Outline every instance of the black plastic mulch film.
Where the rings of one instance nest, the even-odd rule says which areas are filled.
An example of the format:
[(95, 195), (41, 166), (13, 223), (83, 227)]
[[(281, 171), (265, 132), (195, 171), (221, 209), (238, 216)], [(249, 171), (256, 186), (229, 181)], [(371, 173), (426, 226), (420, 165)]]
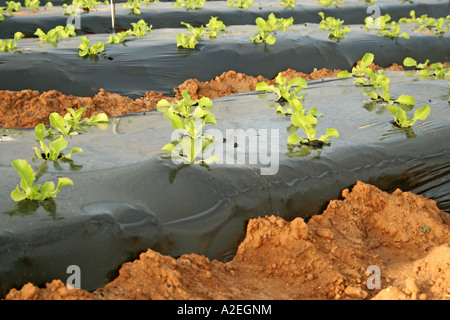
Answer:
[[(299, 216), (305, 218), (323, 211), (329, 200), (339, 198), (341, 191), (360, 180), (390, 192), (398, 188), (424, 195), (435, 200), (443, 211), (450, 212), (449, 176), (450, 114), (448, 80), (420, 79), (415, 71), (387, 72), (393, 97), (412, 95), (416, 101), (414, 110), (428, 103), (432, 109), (429, 117), (406, 130), (392, 125), (392, 116), (383, 105), (371, 104), (363, 93), (364, 89), (353, 85), (354, 79), (322, 79), (308, 82), (304, 104), (305, 108), (317, 107), (323, 115), (317, 125), (318, 135), (325, 133), (326, 128), (336, 128), (341, 135), (319, 151), (300, 148), (291, 150), (287, 144), (290, 119), (276, 114), (274, 95), (251, 92), (213, 99), (217, 126), (207, 126), (227, 138), (226, 143), (219, 139), (215, 149), (223, 163), (206, 166), (180, 166), (160, 157), (160, 148), (171, 140), (171, 123), (158, 111), (113, 118), (105, 130), (91, 128), (88, 133), (70, 138), (68, 148), (81, 147), (85, 153), (74, 154), (70, 162), (49, 163), (46, 169), (41, 160), (32, 161), (36, 144), (32, 130), (7, 131), (0, 148), (0, 295), (29, 282), (41, 285), (54, 279), (66, 279), (68, 265), (78, 265), (82, 271), (82, 289), (93, 290), (112, 280), (121, 264), (134, 258), (149, 248), (174, 256), (193, 252), (225, 261), (231, 259), (245, 233), (245, 227), (249, 219), (274, 213), (289, 220)], [(114, 59), (84, 60), (77, 56), (78, 41), (71, 39), (59, 43), (57, 48), (37, 44), (36, 39), (21, 39), (29, 46), (20, 54), (0, 54), (0, 72), (2, 89), (23, 89), (32, 85), (39, 90), (57, 89), (63, 92), (92, 96), (99, 87), (131, 96), (138, 96), (149, 90), (168, 92), (187, 78), (207, 80), (229, 70), (270, 77), (288, 68), (306, 72), (323, 67), (348, 69), (367, 52), (375, 53), (375, 64), (401, 63), (407, 55), (421, 62), (425, 60), (448, 61), (450, 38), (411, 33), (411, 39), (390, 40), (356, 29), (338, 43), (327, 39), (327, 34), (310, 25), (299, 25), (291, 32), (280, 32), (274, 46), (255, 45), (248, 40), (252, 27), (233, 26), (238, 32), (201, 42), (197, 50), (178, 50), (174, 40), (178, 30), (155, 29), (146, 38), (108, 47), (106, 54)], [(10, 164), (16, 158), (27, 159), (36, 172), (41, 168), (39, 182), (69, 177), (75, 185), (64, 188), (51, 203), (27, 205), (15, 203), (9, 195), (19, 182), (19, 176)], [(228, 143), (234, 143), (226, 133), (243, 130), (249, 139), (227, 149)], [(328, 8), (345, 15), (345, 5), (338, 9)], [(422, 6), (440, 5), (441, 1), (431, 1)], [(262, 169), (273, 169), (273, 174), (262, 174)], [(411, 6), (407, 5), (402, 16), (408, 16)], [(91, 35), (95, 40), (106, 35)], [(394, 8), (399, 3), (389, 2)], [(239, 164), (242, 155), (246, 161)]]

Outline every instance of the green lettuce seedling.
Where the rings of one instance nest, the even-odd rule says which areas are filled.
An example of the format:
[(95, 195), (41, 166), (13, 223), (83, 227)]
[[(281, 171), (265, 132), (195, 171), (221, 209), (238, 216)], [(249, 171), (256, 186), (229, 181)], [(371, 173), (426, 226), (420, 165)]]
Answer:
[(70, 24), (65, 27), (61, 26), (58, 26), (48, 31), (47, 33), (43, 32), (39, 27), (34, 34), (39, 37), (40, 40), (46, 42), (55, 44), (62, 38), (68, 38), (72, 36), (76, 36), (76, 34), (75, 27)]
[(201, 39), (206, 30), (205, 30), (204, 26), (196, 27), (194, 27), (188, 23), (182, 22), (181, 23), (181, 24), (186, 26), (188, 29), (191, 35), (195, 37), (197, 39)]
[(215, 39), (218, 35), (219, 34), (225, 32), (226, 27), (224, 23), (222, 21), (218, 20), (217, 21), (218, 17), (211, 17), (211, 18), (206, 26), (210, 31), (209, 35), (210, 39)]
[(290, 9), (294, 9), (296, 4), (296, 0), (284, 0), (280, 2), (280, 6), (284, 6), (285, 9), (292, 8)]
[(79, 152), (84, 152), (81, 148), (76, 147), (71, 150), (66, 156), (61, 153), (67, 146), (67, 141), (62, 134), (60, 137), (54, 140), (50, 140), (48, 147), (44, 140), (46, 135), (50, 134), (51, 132), (45, 128), (44, 124), (41, 123), (35, 127), (35, 131), (34, 133), (40, 145), (40, 150), (36, 147), (32, 148), (35, 150), (36, 156), (38, 158), (53, 161), (63, 158), (69, 159), (74, 153)]
[(66, 109), (68, 111), (63, 117), (57, 113), (51, 113), (49, 117), (51, 128), (49, 132), (51, 134), (59, 133), (65, 136), (71, 136), (79, 134), (77, 131), (84, 131), (82, 125), (90, 125), (105, 124), (109, 123), (108, 117), (105, 113), (101, 113), (94, 115), (90, 118), (85, 117), (83, 120), (82, 116), (87, 107), (77, 109), (76, 111), (71, 108)]
[(54, 197), (56, 197), (59, 192), (62, 188), (73, 184), (72, 180), (68, 178), (59, 178), (56, 188), (53, 182), (49, 181), (45, 182), (41, 189), (41, 184), (33, 185), (34, 181), (36, 180), (34, 171), (27, 161), (22, 159), (17, 159), (12, 161), (12, 166), (19, 174), (21, 178), (20, 185), (16, 186), (16, 189), (11, 192), (11, 197), (14, 201), (18, 202), (26, 199), (31, 200), (37, 200), (39, 201)]
[(177, 43), (177, 47), (182, 48), (194, 49), (198, 43), (197, 39), (193, 36), (187, 36), (184, 34), (178, 34), (176, 38)]
[(18, 40), (24, 37), (24, 34), (21, 32), (16, 32), (14, 35), (14, 39), (5, 40), (1, 40), (0, 38), (0, 51), (3, 52), (9, 52), (16, 49), (17, 44)]
[(304, 110), (301, 112), (295, 112), (291, 117), (291, 122), (295, 127), (304, 129), (303, 131), (307, 137), (306, 139), (298, 136), (296, 132), (295, 132), (288, 137), (288, 143), (295, 145), (300, 143), (305, 144), (317, 146), (321, 146), (324, 144), (328, 144), (332, 141), (328, 137), (339, 137), (339, 133), (336, 129), (330, 128), (327, 129), (326, 134), (322, 135), (318, 138), (316, 138), (316, 132), (315, 125), (317, 124), (317, 120), (311, 109), (305, 116)]
[(196, 28), (197, 27), (194, 27), (188, 23), (181, 22), (181, 24), (185, 25), (188, 29), (190, 33), (190, 35), (186, 36), (186, 35), (182, 33), (178, 34), (176, 39), (177, 41), (177, 47), (188, 48), (193, 50), (198, 42), (197, 40), (202, 38), (205, 31), (204, 25)]
[(372, 63), (374, 59), (374, 55), (371, 53), (366, 53), (361, 60), (360, 64), (353, 67), (351, 73), (346, 70), (339, 72), (337, 75), (338, 78), (349, 78), (353, 76), (358, 77), (363, 77), (372, 73), (372, 71), (368, 66)]
[(79, 46), (79, 55), (80, 57), (93, 56), (103, 52), (105, 48), (105, 45), (100, 42), (98, 42), (92, 45), (91, 46), (90, 41), (87, 37), (83, 36), (78, 37), (82, 42)]
[(402, 24), (406, 24), (413, 23), (417, 22), (417, 19), (415, 14), (415, 10), (411, 10), (410, 13), (410, 17), (412, 18), (405, 18), (407, 17), (400, 18), (398, 22)]
[(329, 35), (329, 39), (338, 41), (346, 37), (346, 33), (351, 32), (350, 28), (346, 26), (344, 27), (343, 25), (344, 21), (339, 19), (335, 19), (334, 17), (329, 17), (325, 18), (323, 12), (319, 12), (320, 17), (321, 15), (322, 20), (319, 25), (319, 29), (325, 31), (330, 31)]
[(392, 39), (397, 39), (400, 37), (407, 39), (409, 39), (409, 34), (406, 32), (400, 33), (400, 26), (394, 21), (390, 22), (391, 18), (389, 14), (378, 17), (374, 19), (370, 17), (365, 18), (365, 27), (366, 31), (374, 29), (378, 31), (381, 36), (388, 37)]
[(4, 20), (4, 14), (3, 13), (5, 9), (4, 7), (0, 7), (0, 22)]
[(416, 110), (412, 119), (411, 119), (407, 116), (405, 111), (401, 107), (397, 107), (393, 105), (388, 105), (387, 107), (388, 111), (390, 111), (394, 117), (394, 123), (399, 126), (403, 128), (411, 127), (413, 125), (419, 120), (425, 120), (428, 116), (429, 115), (431, 110), (430, 106), (426, 104), (425, 106), (420, 109)]
[(10, 13), (19, 11), (22, 6), (23, 5), (19, 2), (11, 1), (6, 1), (5, 4), (7, 5), (6, 12), (10, 12)]
[[(281, 76), (279, 72), (275, 80), (279, 86), (277, 87), (273, 85), (270, 85), (265, 82), (261, 82), (256, 85), (255, 90), (258, 92), (274, 92), (277, 96), (277, 102), (285, 101), (289, 101), (295, 98), (303, 101), (304, 95), (299, 96), (299, 94), (302, 90), (307, 88), (307, 84), (306, 80), (300, 77), (295, 78), (287, 82), (286, 78)], [(291, 89), (292, 87), (296, 87), (292, 93)]]
[(319, 4), (326, 7), (327, 7), (331, 5), (335, 5), (333, 6), (338, 7), (338, 4), (342, 4), (344, 2), (341, 0), (336, 0), (338, 1), (332, 0), (319, 0)]
[(185, 8), (188, 10), (197, 10), (203, 8), (205, 0), (176, 0), (176, 1), (173, 5), (173, 7), (178, 8)]
[(117, 44), (122, 43), (125, 41), (126, 37), (131, 35), (132, 33), (131, 29), (126, 31), (119, 32), (116, 34), (110, 35), (106, 43), (109, 44), (113, 43)]
[(35, 10), (39, 10), (40, 2), (39, 0), (25, 0), (24, 3), (24, 7), (29, 8)]
[(136, 37), (142, 37), (146, 36), (146, 34), (152, 30), (152, 25), (149, 26), (145, 21), (141, 19), (136, 23), (131, 23), (132, 27), (132, 29), (130, 29), (131, 35), (135, 36)]
[(201, 155), (207, 147), (211, 145), (216, 140), (212, 135), (203, 135), (203, 129), (206, 124), (216, 124), (216, 120), (212, 112), (213, 104), (210, 98), (204, 97), (198, 100), (192, 100), (189, 95), (187, 89), (182, 92), (183, 99), (178, 101), (174, 105), (164, 99), (160, 100), (157, 105), (157, 110), (164, 113), (164, 117), (170, 120), (173, 129), (181, 132), (183, 136), (178, 140), (165, 145), (160, 151), (168, 151), (171, 155), (181, 159), (186, 163), (204, 163), (209, 164), (218, 160), (217, 156), (213, 155), (208, 159), (201, 158)]
[[(285, 111), (283, 107), (284, 106), (278, 105), (276, 111), (280, 114), (286, 116), (290, 116), (297, 112), (300, 113), (304, 113), (304, 109), (302, 104), (299, 99), (293, 98), (288, 101), (289, 106)], [(316, 118), (321, 117), (324, 115), (317, 111), (317, 107), (315, 107), (308, 110), (308, 115), (312, 115)]]
[(123, 8), (127, 9), (127, 8), (131, 10), (130, 14), (140, 15), (141, 11), (140, 10), (141, 2), (138, 0), (127, 0), (127, 2), (123, 4)]
[(272, 45), (276, 42), (276, 38), (271, 34), (276, 34), (277, 31), (286, 31), (293, 23), (293, 18), (286, 19), (282, 18), (276, 18), (272, 12), (265, 21), (262, 17), (256, 18), (255, 22), (258, 29), (258, 33), (254, 36), (250, 37), (250, 41), (252, 41), (256, 43), (260, 43), (264, 42), (267, 44)]
[(246, 10), (252, 7), (253, 1), (254, 0), (227, 0), (228, 6), (234, 8), (242, 9)]
[(417, 63), (417, 61), (412, 58), (408, 57), (403, 60), (403, 65), (407, 67), (413, 67), (417, 70), (419, 70), (419, 76), (428, 77), (435, 77), (435, 79), (442, 79), (450, 77), (450, 68), (444, 68), (443, 63), (434, 63), (428, 66), (429, 61), (428, 59), (423, 63)]

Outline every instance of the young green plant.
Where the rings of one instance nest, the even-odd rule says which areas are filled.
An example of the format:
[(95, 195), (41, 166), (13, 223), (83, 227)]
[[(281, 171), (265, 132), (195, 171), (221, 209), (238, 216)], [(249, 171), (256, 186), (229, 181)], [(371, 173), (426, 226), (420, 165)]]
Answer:
[(283, 0), (280, 2), (280, 6), (283, 6), (285, 10), (286, 9), (290, 9), (288, 8), (294, 9), (296, 4), (296, 0)]
[(399, 106), (399, 108), (391, 104), (387, 106), (388, 111), (393, 115), (394, 119), (394, 123), (400, 127), (404, 128), (408, 128), (415, 124), (419, 120), (425, 120), (428, 116), (430, 114), (431, 110), (430, 106), (427, 104), (423, 107), (415, 111), (413, 118), (411, 119), (407, 116), (405, 110)]
[(182, 22), (180, 23), (184, 25), (188, 28), (190, 35), (186, 35), (183, 33), (178, 34), (176, 38), (177, 42), (177, 47), (182, 48), (195, 49), (195, 48), (198, 43), (198, 39), (202, 38), (205, 31), (205, 30), (204, 26), (196, 27), (194, 27), (188, 23)]
[(67, 38), (76, 36), (76, 34), (75, 27), (70, 24), (64, 27), (62, 26), (58, 26), (50, 30), (47, 33), (43, 32), (39, 27), (34, 34), (39, 37), (40, 40), (49, 43), (55, 44), (62, 38)]
[(407, 67), (413, 67), (417, 70), (419, 70), (419, 76), (426, 77), (435, 77), (435, 79), (441, 79), (450, 78), (450, 68), (445, 68), (442, 63), (434, 63), (428, 66), (429, 61), (428, 59), (423, 63), (417, 63), (417, 61), (412, 58), (408, 57), (403, 60), (403, 65)]
[(209, 38), (211, 39), (215, 39), (221, 33), (225, 32), (226, 28), (225, 24), (222, 21), (218, 20), (218, 17), (211, 17), (211, 18), (207, 24), (206, 25), (206, 26), (209, 30)]
[(36, 153), (36, 157), (45, 160), (56, 161), (61, 158), (69, 159), (74, 153), (79, 152), (84, 152), (81, 148), (76, 147), (71, 150), (69, 154), (65, 155), (61, 153), (66, 148), (68, 143), (62, 134), (56, 139), (49, 141), (48, 147), (44, 140), (46, 137), (46, 135), (51, 135), (52, 131), (46, 129), (42, 123), (35, 127), (35, 131), (34, 133), (40, 145), (40, 149), (33, 147)]
[(178, 8), (185, 8), (188, 10), (198, 10), (203, 8), (205, 0), (176, 0), (176, 1), (173, 5), (173, 7)]
[(234, 8), (242, 9), (246, 10), (252, 7), (253, 1), (254, 0), (227, 0), (227, 3), (229, 7)]
[[(361, 60), (360, 63), (353, 67), (351, 73), (346, 70), (339, 72), (337, 75), (338, 78), (345, 78), (356, 77), (361, 78), (366, 76), (370, 76), (373, 72), (369, 67), (372, 63), (374, 59), (374, 55), (371, 53), (366, 53)], [(368, 83), (363, 79), (357, 79), (354, 84), (361, 84), (365, 85)]]
[(41, 189), (41, 184), (33, 185), (36, 179), (35, 174), (31, 166), (23, 159), (17, 159), (12, 161), (12, 166), (19, 174), (21, 179), (20, 183), (11, 193), (11, 197), (14, 201), (18, 202), (24, 200), (34, 200), (41, 201), (49, 198), (56, 197), (62, 188), (73, 184), (72, 180), (68, 178), (59, 178), (58, 181), (57, 186), (51, 181), (45, 182)]
[(343, 20), (337, 19), (333, 17), (327, 17), (326, 19), (323, 12), (319, 12), (319, 16), (321, 16), (322, 20), (319, 25), (319, 29), (325, 31), (330, 31), (329, 35), (329, 39), (338, 41), (346, 37), (346, 33), (351, 32), (351, 29), (347, 26), (343, 26), (344, 22)]
[(140, 15), (141, 11), (140, 10), (141, 2), (138, 0), (127, 0), (127, 2), (123, 4), (123, 8), (128, 9), (130, 9), (130, 14), (139, 15)]
[(19, 39), (23, 38), (24, 36), (25, 35), (21, 32), (16, 32), (14, 35), (14, 39), (5, 40), (1, 40), (0, 38), (0, 52), (9, 52), (15, 50)]
[(286, 31), (293, 23), (293, 18), (286, 19), (282, 18), (276, 18), (272, 12), (265, 21), (262, 17), (256, 18), (255, 22), (257, 26), (258, 31), (255, 36), (250, 37), (250, 41), (252, 41), (257, 44), (263, 42), (267, 44), (272, 45), (276, 42), (276, 38), (272, 35), (279, 31)]
[(331, 142), (330, 137), (339, 137), (339, 134), (337, 130), (332, 128), (328, 128), (325, 134), (322, 135), (318, 138), (316, 138), (316, 129), (317, 119), (314, 114), (318, 111), (312, 109), (308, 111), (305, 116), (305, 111), (304, 109), (300, 111), (295, 111), (290, 118), (292, 124), (297, 128), (301, 128), (305, 134), (307, 138), (302, 138), (297, 135), (297, 132), (292, 133), (288, 138), (287, 142), (290, 144), (295, 145), (300, 143), (317, 147), (320, 147)]
[[(305, 95), (299, 95), (302, 90), (307, 88), (307, 84), (306, 80), (300, 77), (295, 78), (287, 82), (287, 79), (280, 74), (279, 72), (275, 79), (278, 85), (278, 87), (269, 84), (265, 82), (261, 82), (256, 85), (255, 90), (258, 92), (274, 92), (277, 96), (277, 102), (287, 102), (293, 99), (303, 100)], [(292, 93), (291, 87), (296, 87)]]
[(79, 57), (95, 56), (99, 54), (100, 53), (104, 52), (105, 46), (105, 44), (98, 42), (92, 45), (91, 46), (90, 41), (87, 37), (83, 36), (78, 37), (82, 42), (79, 46)]
[(208, 164), (218, 161), (216, 154), (207, 159), (203, 159), (202, 155), (205, 149), (211, 145), (215, 140), (214, 136), (208, 135), (203, 135), (203, 130), (206, 124), (216, 124), (216, 119), (212, 112), (213, 104), (210, 98), (204, 97), (198, 100), (192, 100), (189, 95), (187, 90), (183, 90), (182, 95), (183, 99), (176, 102), (175, 105), (164, 99), (160, 100), (157, 105), (157, 110), (164, 113), (164, 117), (170, 120), (173, 129), (181, 133), (181, 138), (164, 146), (160, 151), (166, 151), (170, 153), (172, 158), (180, 159), (185, 163)]

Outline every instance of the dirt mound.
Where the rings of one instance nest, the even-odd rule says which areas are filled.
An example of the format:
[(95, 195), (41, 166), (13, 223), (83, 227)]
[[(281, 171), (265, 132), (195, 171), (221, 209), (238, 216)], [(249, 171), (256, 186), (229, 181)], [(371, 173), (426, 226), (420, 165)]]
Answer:
[(303, 219), (297, 218), (290, 222), (275, 216), (253, 219), (249, 221), (245, 240), (241, 243), (235, 256), (230, 262), (224, 263), (194, 254), (184, 255), (176, 259), (150, 250), (140, 255), (139, 259), (124, 264), (119, 271), (119, 276), (104, 287), (92, 292), (68, 288), (61, 280), (54, 280), (43, 289), (27, 283), (21, 290), (12, 289), (5, 299), (332, 299), (450, 299), (450, 216), (438, 208), (433, 200), (398, 189), (391, 194), (384, 192), (373, 186), (358, 181), (351, 191), (345, 188), (342, 193), (343, 200), (332, 200), (323, 214), (314, 216), (306, 223)]

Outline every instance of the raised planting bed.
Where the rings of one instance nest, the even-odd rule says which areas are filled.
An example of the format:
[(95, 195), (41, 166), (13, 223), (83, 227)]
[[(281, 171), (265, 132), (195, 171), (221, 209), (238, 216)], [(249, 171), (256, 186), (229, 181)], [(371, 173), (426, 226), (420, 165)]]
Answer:
[[(52, 99), (55, 111), (81, 105), (86, 99), (106, 91), (135, 99), (154, 91), (173, 98), (175, 88), (188, 79), (208, 81), (229, 70), (272, 79), (281, 71), (291, 68), (305, 74), (321, 68), (347, 70), (349, 78), (336, 77), (303, 82), (297, 79), (287, 92), (305, 94), (297, 99), (279, 99), (268, 84), (260, 84), (252, 91), (197, 102), (203, 109), (181, 117), (201, 119), (207, 123), (203, 129), (217, 139), (212, 143), (207, 136), (198, 136), (203, 146), (210, 144), (212, 163), (204, 164), (201, 157), (191, 157), (202, 164), (180, 164), (167, 157), (167, 151), (178, 150), (171, 155), (188, 157), (197, 150), (174, 134), (174, 129), (185, 128), (184, 137), (194, 133), (200, 124), (179, 119), (182, 112), (168, 102), (160, 101), (159, 109), (113, 117), (106, 122), (80, 128), (67, 138), (68, 147), (65, 151), (57, 134), (40, 125), (33, 128), (0, 129), (0, 297), (28, 282), (41, 286), (54, 279), (68, 279), (68, 266), (77, 266), (82, 270), (81, 289), (95, 290), (115, 278), (121, 265), (149, 249), (174, 257), (192, 253), (223, 261), (231, 260), (243, 238), (248, 220), (272, 214), (287, 220), (299, 217), (307, 220), (323, 211), (331, 199), (339, 199), (342, 190), (352, 187), (358, 180), (390, 192), (398, 188), (434, 199), (441, 210), (450, 214), (449, 161), (450, 139), (449, 70), (427, 76), (423, 70), (371, 72), (362, 67), (369, 52), (374, 54), (376, 64), (382, 67), (405, 63), (405, 58), (412, 58), (418, 63), (449, 62), (450, 40), (448, 31), (448, 1), (430, 0), (411, 3), (385, 1), (375, 4), (391, 17), (387, 29), (366, 29), (367, 5), (356, 0), (325, 8), (310, 0), (287, 10), (274, 1), (254, 2), (253, 7), (246, 10), (228, 7), (225, 1), (207, 2), (201, 10), (176, 9), (171, 2), (151, 4), (137, 16), (117, 3), (116, 35), (141, 20), (153, 28), (138, 36), (138, 31), (129, 31), (124, 42), (104, 44), (112, 34), (109, 6), (104, 5), (80, 14), (81, 29), (58, 31), (69, 35), (52, 44), (33, 37), (37, 27), (47, 31), (58, 26), (66, 26), (67, 19), (61, 6), (7, 16), (0, 22), (1, 38), (17, 38), (11, 42), (0, 43), (6, 52), (0, 52), (0, 90), (28, 90), (24, 95), (51, 90), (80, 97), (77, 104)], [(210, 21), (212, 15), (225, 22), (226, 30), (211, 38), (209, 29), (200, 39), (188, 39), (189, 48), (183, 48), (176, 42)], [(391, 21), (410, 17), (410, 10), (443, 20), (440, 29), (418, 30), (419, 22), (390, 25)], [(264, 34), (265, 39), (257, 38), (258, 30), (271, 13), (285, 19), (286, 29)], [(333, 37), (322, 27), (320, 11), (324, 16), (343, 19), (345, 23)], [(43, 160), (46, 152), (42, 142), (52, 140), (54, 160)], [(43, 185), (40, 194), (51, 195), (48, 199), (22, 199), (38, 192), (32, 183)], [(14, 110), (5, 91), (0, 110)], [(90, 99), (88, 114), (97, 113), (96, 99)], [(54, 186), (50, 182), (64, 182), (64, 187), (53, 192)], [(68, 150), (75, 152), (70, 159), (64, 159)], [(61, 119), (52, 114), (53, 126)]]
[[(2, 182), (0, 189), (0, 221), (2, 228), (0, 235), (2, 294), (13, 287), (19, 287), (29, 281), (39, 284), (67, 276), (66, 270), (69, 265), (77, 265), (83, 270), (82, 289), (92, 290), (111, 280), (122, 263), (131, 259), (148, 248), (173, 256), (190, 252), (225, 261), (231, 258), (244, 235), (247, 221), (255, 217), (274, 214), (289, 220), (299, 216), (305, 218), (321, 212), (329, 200), (338, 198), (341, 190), (360, 180), (390, 191), (399, 188), (421, 194), (435, 200), (442, 210), (450, 213), (450, 198), (448, 182), (450, 115), (447, 99), (448, 88), (445, 80), (421, 80), (416, 72), (385, 72), (389, 78), (392, 97), (409, 94), (415, 98), (415, 110), (427, 103), (432, 108), (428, 118), (407, 129), (395, 126), (391, 115), (382, 104), (372, 104), (363, 93), (364, 89), (353, 85), (354, 78), (310, 81), (305, 92), (304, 108), (316, 107), (324, 115), (318, 120), (317, 130), (319, 135), (329, 128), (338, 129), (340, 136), (320, 149), (311, 149), (307, 146), (292, 148), (287, 145), (289, 117), (276, 115), (275, 94), (243, 93), (213, 100), (218, 137), (216, 153), (224, 161), (206, 167), (197, 165), (183, 166), (161, 157), (161, 148), (170, 141), (172, 129), (168, 120), (159, 111), (114, 118), (105, 130), (93, 128), (69, 140), (69, 148), (81, 147), (85, 153), (74, 154), (70, 162), (49, 162), (43, 171), (43, 160), (32, 161), (36, 144), (33, 130), (17, 130), (8, 141), (1, 142), (0, 167)], [(67, 177), (73, 181), (73, 186), (65, 187), (51, 203), (15, 203), (9, 195), (21, 179), (9, 163), (16, 158), (26, 159), (41, 176), (38, 182)], [(226, 130), (247, 130), (249, 141), (233, 139)], [(262, 156), (277, 148), (280, 157), (264, 163)], [(255, 150), (255, 136), (252, 132), (258, 133), (257, 143), (261, 146)], [(268, 139), (269, 146), (264, 147), (264, 138)], [(265, 174), (263, 168), (273, 170)], [(223, 143), (220, 133), (227, 139)], [(241, 156), (248, 160), (239, 162)], [(255, 155), (258, 161), (251, 162)]]
[[(346, 0), (337, 7), (319, 5), (316, 0), (297, 1), (294, 8), (284, 8), (279, 1), (254, 1), (252, 7), (245, 9), (229, 7), (227, 1), (206, 1), (201, 9), (195, 10), (188, 10), (184, 8), (174, 8), (174, 2), (165, 2), (145, 4), (141, 3), (139, 15), (133, 14), (131, 8), (123, 8), (124, 2), (116, 3), (116, 29), (128, 29), (131, 23), (142, 19), (146, 21), (156, 29), (163, 28), (180, 28), (180, 22), (182, 21), (198, 26), (207, 23), (212, 16), (217, 17), (227, 25), (249, 25), (254, 24), (256, 17), (262, 17), (266, 20), (270, 13), (274, 13), (277, 17), (288, 18), (293, 17), (296, 24), (320, 22), (319, 12), (323, 12), (327, 15), (343, 20), (348, 24), (363, 24), (366, 17), (376, 12), (368, 11), (369, 3), (362, 3), (358, 0)], [(17, 13), (12, 17), (6, 16), (5, 20), (1, 22), (0, 38), (10, 38), (16, 31), (20, 31), (27, 35), (33, 35), (37, 27), (47, 31), (59, 25), (66, 25), (69, 16), (63, 14), (67, 9), (55, 5), (54, 7), (43, 9), (37, 12), (23, 14)], [(449, 14), (449, 4), (443, 0), (433, 0), (408, 2), (404, 3), (399, 0), (378, 0), (375, 4), (380, 10), (381, 16), (388, 12), (394, 21), (408, 15), (410, 11), (414, 10), (417, 16), (425, 14), (434, 18), (444, 17)], [(112, 33), (110, 5), (98, 5), (88, 12), (80, 11), (79, 16), (81, 34), (86, 33)]]
[[(143, 96), (149, 89), (169, 95), (173, 94), (173, 89), (188, 78), (196, 78), (200, 81), (206, 81), (229, 70), (234, 70), (253, 76), (260, 75), (272, 79), (279, 71), (291, 68), (308, 74), (316, 68), (341, 69), (347, 70), (367, 52), (375, 53), (377, 65), (386, 67), (393, 63), (401, 64), (406, 57), (411, 57), (418, 61), (429, 59), (433, 62), (447, 61), (450, 53), (450, 37), (447, 33), (440, 37), (435, 35), (413, 32), (414, 25), (402, 25), (402, 30), (411, 34), (409, 39), (400, 38), (396, 39), (380, 36), (373, 30), (366, 32), (361, 25), (354, 25), (346, 38), (338, 42), (328, 39), (328, 32), (320, 30), (317, 24), (293, 25), (289, 30), (277, 33), (275, 44), (269, 45), (262, 43), (256, 44), (248, 39), (258, 31), (254, 25), (228, 27), (226, 33), (212, 40), (205, 36), (194, 49), (177, 48), (176, 36), (181, 31), (177, 29), (157, 29), (142, 38), (131, 38), (123, 44), (111, 44), (105, 47), (104, 52), (89, 58), (82, 59), (78, 53), (81, 40), (77, 38), (64, 39), (55, 47), (34, 39), (21, 39), (19, 44), (20, 54), (11, 52), (0, 55), (0, 74), (8, 73), (8, 77), (1, 77), (0, 85), (3, 89), (12, 90), (32, 89), (40, 91), (57, 90), (63, 93), (81, 96), (93, 96), (101, 89), (135, 98)], [(90, 44), (106, 41), (109, 35), (105, 34), (89, 35)]]

